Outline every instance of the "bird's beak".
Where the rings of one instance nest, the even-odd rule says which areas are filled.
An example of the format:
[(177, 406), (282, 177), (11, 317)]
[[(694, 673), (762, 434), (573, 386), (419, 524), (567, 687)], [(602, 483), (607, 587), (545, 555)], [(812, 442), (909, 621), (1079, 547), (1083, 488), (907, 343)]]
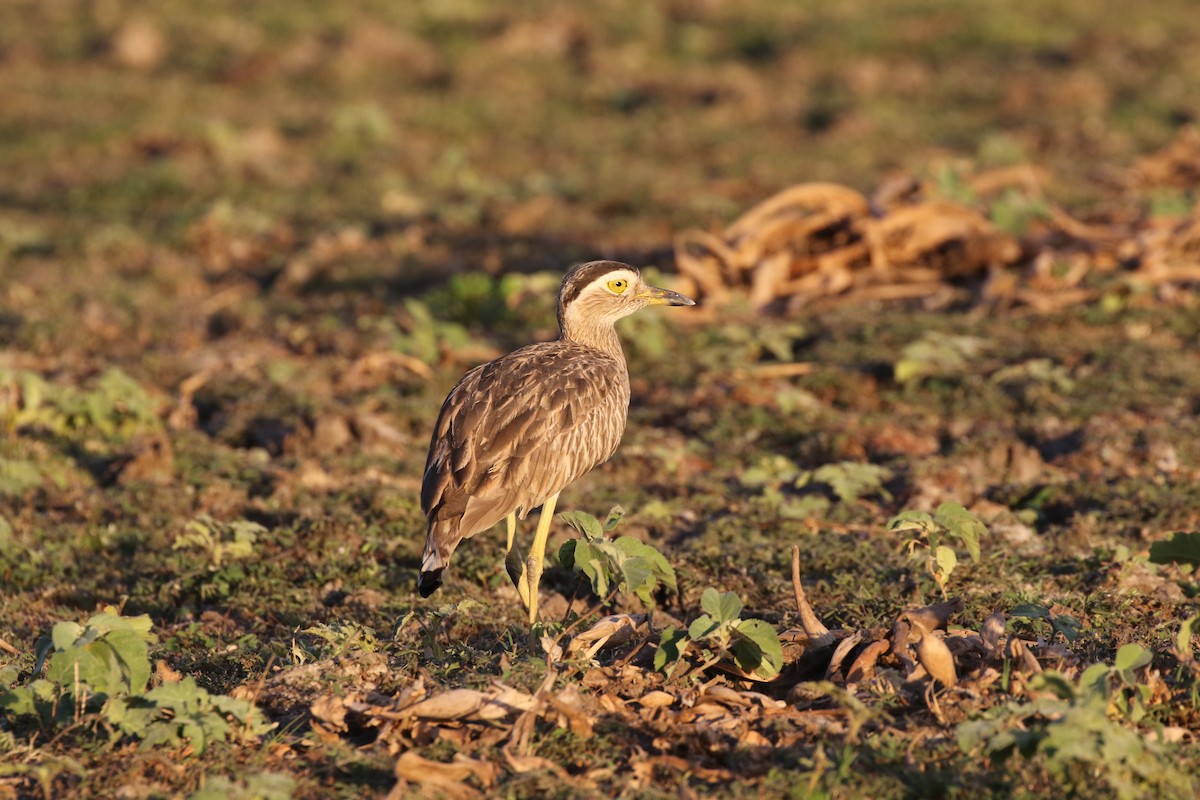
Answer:
[(688, 306), (695, 306), (695, 301), (679, 293), (652, 286), (644, 286), (637, 294), (638, 298), (646, 300), (648, 304), (655, 305)]

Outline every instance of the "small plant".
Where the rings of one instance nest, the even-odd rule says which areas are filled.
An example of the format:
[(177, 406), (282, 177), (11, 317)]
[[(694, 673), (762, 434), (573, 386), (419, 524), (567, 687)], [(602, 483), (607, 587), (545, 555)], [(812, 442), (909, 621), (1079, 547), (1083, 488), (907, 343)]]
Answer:
[(1045, 200), (1040, 197), (1030, 196), (1010, 187), (999, 197), (994, 200), (989, 211), (990, 220), (999, 228), (1015, 236), (1024, 236), (1034, 221), (1048, 221), (1052, 217)]
[(320, 623), (302, 632), (324, 642), (322, 649), (326, 657), (338, 657), (352, 650), (367, 652), (377, 652), (379, 645), (376, 632), (371, 628), (351, 620), (335, 620), (328, 624)]
[[(56, 623), (48, 636), (39, 641), (35, 675), (45, 672), (45, 677), (33, 680), (28, 686), (11, 688), (0, 697), (0, 707), (16, 715), (36, 716), (43, 725), (67, 724), (105, 705), (110, 698), (142, 691), (150, 679), (148, 645), (156, 640), (150, 632), (151, 623), (148, 616), (122, 617), (111, 607), (82, 626), (72, 620)], [(1, 676), (10, 687), (17, 679), (15, 667), (7, 667)]]
[(1119, 652), (1114, 665), (1097, 664), (1085, 671), (1077, 685), (1058, 672), (1047, 672), (1032, 679), (1031, 688), (1044, 694), (1029, 703), (1011, 702), (986, 712), (981, 719), (961, 723), (956, 730), (959, 747), (968, 754), (980, 752), (1002, 760), (1018, 753), (1028, 762), (1038, 763), (1047, 773), (1083, 796), (1095, 796), (1103, 783), (1117, 798), (1162, 797), (1196, 797), (1195, 779), (1182, 769), (1167, 749), (1109, 717), (1109, 709), (1116, 708), (1124, 718), (1134, 721), (1127, 705), (1124, 711), (1116, 697), (1127, 697), (1130, 686), (1135, 687), (1134, 696), (1142, 694), (1132, 672), (1149, 662), (1149, 653), (1137, 645), (1128, 645)]
[[(448, 630), (460, 616), (464, 616), (473, 611), (484, 608), (483, 604), (468, 598), (457, 603), (441, 605), (429, 615), (429, 619), (422, 624), (422, 636), (425, 646), (432, 651), (436, 660), (441, 663), (445, 658), (446, 652), (439, 641), (439, 635), (444, 629)], [(397, 626), (397, 630), (403, 627), (412, 616), (414, 612), (410, 612)]]
[(96, 720), (149, 746), (164, 744), (174, 747), (187, 740), (198, 754), (214, 739), (252, 739), (273, 728), (251, 702), (208, 693), (190, 677), (147, 690), (151, 672), (148, 646), (155, 641), (148, 616), (124, 617), (111, 606), (82, 625), (71, 621), (58, 622), (39, 644), (34, 676), (44, 672), (45, 676), (17, 686), (18, 670), (11, 666), (0, 669), (0, 679), (7, 687), (0, 695), (0, 710), (14, 717), (32, 718), (45, 729)]
[(988, 344), (985, 340), (975, 337), (929, 333), (922, 338), (905, 346), (899, 360), (894, 364), (893, 372), (896, 383), (905, 384), (931, 377), (959, 376), (966, 372), (971, 363)]
[(43, 429), (53, 434), (67, 436), (83, 432), (95, 433), (107, 439), (127, 439), (141, 432), (162, 430), (162, 422), (157, 413), (159, 404), (138, 382), (116, 367), (110, 367), (94, 380), (87, 389), (50, 383), (36, 373), (28, 370), (0, 369), (0, 397), (5, 397), (10, 401), (0, 405), (0, 428), (13, 431), (28, 427)]
[(218, 522), (205, 514), (187, 523), (185, 532), (176, 537), (172, 549), (179, 550), (192, 548), (202, 551), (205, 555), (210, 569), (219, 569), (225, 562), (245, 559), (253, 554), (253, 549), (259, 535), (267, 532), (261, 524), (239, 519), (229, 523)]
[(820, 484), (828, 486), (841, 502), (849, 503), (857, 501), (860, 497), (876, 494), (890, 500), (892, 495), (883, 487), (884, 483), (894, 477), (893, 471), (886, 467), (870, 463), (852, 462), (840, 462), (823, 465), (814, 470), (801, 472), (794, 484), (798, 490), (814, 484)]
[(653, 594), (660, 584), (674, 591), (677, 587), (675, 572), (662, 554), (655, 548), (630, 536), (622, 536), (612, 539), (604, 535), (613, 530), (625, 516), (620, 506), (614, 506), (603, 523), (591, 515), (580, 512), (565, 512), (558, 515), (559, 519), (578, 531), (582, 537), (564, 542), (558, 553), (559, 562), (567, 568), (579, 571), (588, 579), (595, 594), (605, 600), (613, 593), (634, 594), (648, 608), (654, 608)]
[(160, 746), (178, 747), (186, 740), (197, 754), (203, 753), (211, 741), (252, 739), (274, 728), (274, 724), (265, 721), (256, 707), (248, 701), (210, 693), (197, 685), (190, 675), (177, 682), (167, 683), (141, 694), (114, 698), (105, 708), (104, 715), (107, 721), (117, 726), (122, 733), (141, 740), (144, 747)]
[(919, 547), (927, 548), (929, 555), (927, 561), (928, 572), (938, 585), (943, 597), (947, 596), (946, 588), (949, 580), (958, 563), (957, 554), (953, 548), (944, 543), (948, 537), (961, 542), (974, 562), (978, 562), (981, 556), (980, 539), (987, 531), (986, 526), (959, 503), (947, 502), (940, 505), (932, 515), (927, 512), (910, 510), (902, 512), (888, 523), (888, 530), (910, 534), (905, 543), (906, 550), (911, 554)]
[(779, 674), (783, 664), (782, 646), (773, 627), (761, 619), (740, 619), (744, 604), (734, 592), (722, 592), (710, 587), (701, 596), (701, 607), (705, 613), (692, 622), (686, 631), (668, 627), (661, 634), (659, 646), (654, 659), (655, 668), (670, 675), (692, 645), (699, 647), (703, 661), (696, 669), (701, 671), (721, 661), (729, 661), (744, 673), (753, 674), (766, 681)]
[(1060, 633), (1067, 642), (1074, 642), (1079, 636), (1081, 624), (1075, 617), (1063, 614), (1055, 614), (1045, 607), (1037, 604), (1025, 603), (1014, 607), (1009, 613), (1012, 618), (1023, 618), (1033, 621), (1041, 621), (1049, 624), (1052, 633)]
[[(891, 495), (883, 485), (894, 477), (893, 471), (881, 465), (849, 461), (826, 464), (812, 470), (805, 470), (786, 457), (776, 454), (764, 457), (743, 472), (739, 479), (743, 486), (761, 489), (764, 501), (784, 519), (801, 519), (826, 513), (834, 500), (844, 503), (853, 503), (864, 497), (876, 495), (891, 500)], [(785, 487), (794, 491), (785, 494)]]
[(296, 786), (296, 780), (286, 773), (262, 772), (232, 779), (219, 775), (207, 778), (201, 787), (191, 794), (187, 800), (291, 800)]
[(1121, 647), (1117, 652), (1112, 666), (1101, 663), (1090, 666), (1080, 677), (1080, 686), (1086, 688), (1091, 687), (1109, 697), (1112, 705), (1127, 719), (1136, 725), (1146, 716), (1146, 704), (1152, 696), (1152, 690), (1150, 686), (1138, 682), (1135, 671), (1151, 664), (1153, 652), (1135, 643), (1130, 643)]
[(17, 496), (23, 495), (28, 490), (41, 486), (45, 476), (35, 463), (25, 460), (6, 458), (0, 461), (0, 496), (8, 495)]
[(406, 332), (393, 334), (393, 346), (399, 351), (414, 357), (427, 364), (436, 364), (441, 360), (443, 352), (450, 352), (462, 349), (471, 342), (471, 337), (465, 326), (452, 322), (447, 322), (434, 316), (428, 305), (416, 299), (407, 298), (403, 305), (409, 322), (405, 327)]
[(216, 521), (205, 514), (187, 523), (184, 532), (178, 535), (173, 544), (173, 549), (179, 551), (191, 551), (200, 555), (203, 569), (192, 571), (181, 578), (179, 584), (198, 593), (201, 602), (228, 596), (236, 585), (245, 578), (245, 571), (241, 563), (254, 555), (254, 547), (259, 537), (268, 531), (261, 524), (239, 519), (228, 523)]

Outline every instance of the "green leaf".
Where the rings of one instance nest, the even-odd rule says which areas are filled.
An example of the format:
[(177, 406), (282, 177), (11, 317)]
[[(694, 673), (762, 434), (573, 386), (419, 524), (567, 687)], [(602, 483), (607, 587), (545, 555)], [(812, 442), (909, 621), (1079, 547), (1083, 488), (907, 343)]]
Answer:
[(828, 485), (841, 502), (853, 502), (863, 495), (875, 493), (889, 494), (882, 489), (884, 482), (891, 479), (894, 474), (892, 470), (876, 464), (855, 462), (841, 462), (822, 466), (807, 475), (802, 475), (797, 484), (811, 480)]
[(783, 500), (779, 505), (778, 512), (780, 518), (802, 520), (821, 516), (828, 512), (832, 501), (828, 498), (820, 494), (809, 494), (799, 497), (790, 497)]
[(570, 539), (563, 543), (558, 552), (558, 563), (569, 570), (575, 569), (575, 556), (578, 539)]
[(1024, 603), (1013, 607), (1010, 612), (1010, 616), (1017, 617), (1023, 617), (1031, 619), (1042, 619), (1048, 621), (1053, 617), (1047, 608), (1038, 604)]
[(31, 489), (41, 485), (43, 481), (43, 475), (36, 464), (30, 461), (8, 458), (0, 459), (0, 496), (9, 495), (21, 495)]
[(1200, 620), (1200, 613), (1189, 618), (1182, 623), (1176, 639), (1177, 650), (1181, 657), (1190, 660), (1194, 659), (1192, 642), (1194, 625)]
[(1122, 672), (1140, 668), (1150, 663), (1153, 657), (1152, 652), (1135, 643), (1123, 645), (1117, 652), (1114, 663), (1114, 667)]
[(911, 530), (928, 531), (936, 527), (933, 518), (929, 513), (923, 511), (905, 510), (890, 520), (886, 526), (888, 530), (899, 532)]
[(105, 635), (104, 640), (114, 651), (121, 664), (125, 679), (127, 692), (138, 693), (143, 692), (149, 681), (151, 673), (148, 645), (145, 639), (134, 630), (114, 630)]
[(667, 666), (676, 664), (684, 655), (689, 643), (687, 633), (672, 626), (668, 626), (660, 635), (660, 640), (654, 656), (654, 667), (656, 671), (666, 671)]
[(957, 565), (957, 557), (953, 549), (943, 545), (936, 547), (934, 554), (934, 561), (936, 566), (935, 575), (939, 583), (944, 585), (947, 581)]
[(1149, 561), (1159, 564), (1178, 563), (1195, 566), (1200, 565), (1200, 532), (1176, 532), (1171, 535), (1168, 540), (1151, 543)]
[(897, 383), (903, 384), (911, 381), (924, 375), (927, 369), (927, 363), (920, 360), (908, 358), (904, 358), (897, 361), (894, 367), (894, 378)]
[(688, 629), (687, 634), (690, 639), (696, 641), (705, 639), (714, 633), (721, 627), (719, 622), (706, 614), (699, 617), (691, 623)]
[(584, 512), (562, 512), (557, 515), (560, 521), (580, 532), (586, 540), (591, 541), (603, 538), (603, 528), (600, 522), (593, 516)]
[(738, 637), (732, 646), (735, 662), (743, 671), (755, 674), (768, 681), (778, 675), (783, 665), (783, 656), (781, 643), (775, 630), (771, 625), (761, 619), (748, 619), (737, 623), (736, 630)]
[(60, 650), (64, 650), (73, 645), (82, 634), (84, 629), (81, 625), (72, 621), (64, 621), (55, 624), (51, 631), (51, 638), (54, 648)]
[(906, 345), (900, 358), (894, 366), (894, 377), (897, 382), (903, 384), (918, 378), (934, 375), (956, 375), (965, 372), (970, 362), (987, 344), (986, 340), (968, 336), (948, 336), (944, 334), (929, 333), (919, 340)]
[(648, 589), (652, 582), (652, 571), (649, 562), (644, 558), (636, 556), (624, 560), (620, 566), (624, 591), (636, 592), (644, 587)]
[(583, 540), (577, 540), (575, 552), (575, 567), (581, 571), (590, 580), (594, 592), (602, 598), (608, 594), (610, 582), (609, 566), (608, 561), (595, 545)]
[(1048, 670), (1032, 678), (1032, 685), (1039, 690), (1049, 690), (1060, 698), (1069, 700), (1075, 696), (1075, 687), (1062, 673), (1052, 670)]
[(743, 606), (742, 602), (734, 592), (722, 592), (710, 587), (702, 594), (700, 607), (720, 623), (728, 623), (736, 620), (740, 617)]
[(980, 547), (980, 540), (987, 532), (986, 526), (973, 514), (958, 503), (947, 502), (940, 505), (935, 511), (934, 520), (963, 542), (973, 561), (978, 562), (981, 554)]
[(1088, 689), (1095, 689), (1107, 695), (1107, 678), (1111, 669), (1107, 664), (1100, 663), (1090, 665), (1081, 675), (1079, 681), (1081, 688)]
[(1053, 629), (1059, 633), (1069, 642), (1073, 642), (1078, 638), (1081, 627), (1081, 622), (1072, 616), (1063, 614), (1065, 615), (1053, 615), (1050, 621)]
[(42, 679), (32, 680), (28, 686), (17, 686), (0, 694), (0, 710), (5, 710), (15, 716), (29, 716), (48, 719), (55, 702), (59, 699), (60, 691), (52, 682)]
[(629, 558), (637, 558), (646, 562), (654, 578), (662, 582), (673, 590), (677, 588), (675, 572), (659, 550), (631, 536), (620, 536), (612, 544)]
[(246, 777), (240, 777), (236, 781), (221, 775), (209, 775), (203, 782), (203, 786), (188, 796), (186, 800), (291, 800), (294, 794), (296, 781), (289, 774), (264, 772)]
[(616, 528), (619, 523), (623, 520), (626, 514), (625, 510), (619, 505), (614, 505), (610, 510), (606, 518), (603, 523), (603, 530), (607, 532)]

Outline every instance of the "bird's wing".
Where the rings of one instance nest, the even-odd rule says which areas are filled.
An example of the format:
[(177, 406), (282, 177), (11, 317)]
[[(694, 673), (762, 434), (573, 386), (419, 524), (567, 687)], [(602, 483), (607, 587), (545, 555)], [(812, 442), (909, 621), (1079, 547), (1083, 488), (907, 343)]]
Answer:
[(529, 346), (468, 372), (447, 398), (434, 431), (422, 489), (422, 510), (439, 518), (462, 515), (460, 534), (467, 537), (517, 510), (523, 514), (611, 455), (622, 432), (629, 397), (621, 379), (625, 365), (610, 357), (589, 353), (585, 359), (573, 348), (557, 344)]

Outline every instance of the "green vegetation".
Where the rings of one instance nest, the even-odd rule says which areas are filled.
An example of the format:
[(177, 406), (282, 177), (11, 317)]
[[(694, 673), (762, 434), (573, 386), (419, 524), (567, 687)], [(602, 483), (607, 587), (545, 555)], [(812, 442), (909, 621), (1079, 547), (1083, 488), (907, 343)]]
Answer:
[(275, 728), (250, 701), (212, 694), (197, 685), (191, 676), (147, 688), (152, 672), (147, 646), (155, 641), (149, 616), (123, 617), (110, 607), (81, 625), (68, 621), (57, 623), (49, 636), (40, 642), (35, 676), (45, 667), (45, 678), (35, 678), (26, 685), (16, 685), (18, 671), (9, 666), (0, 676), (8, 688), (0, 697), (0, 708), (14, 719), (32, 718), (41, 729), (72, 726), (92, 728), (96, 733), (137, 738), (146, 746), (178, 747), (185, 742), (199, 755), (214, 741), (252, 740)]
[(579, 570), (589, 581), (593, 592), (602, 599), (608, 599), (616, 593), (635, 595), (649, 610), (654, 608), (654, 594), (660, 585), (672, 591), (677, 590), (676, 573), (661, 553), (656, 549), (630, 536), (622, 536), (611, 540), (603, 534), (613, 530), (624, 516), (624, 510), (618, 506), (610, 511), (603, 524), (594, 517), (582, 512), (567, 512), (557, 515), (560, 520), (581, 533), (581, 538), (564, 542), (558, 553), (559, 562), (566, 568)]
[(928, 550), (927, 569), (945, 598), (947, 584), (958, 563), (955, 549), (941, 542), (947, 538), (957, 539), (964, 546), (973, 561), (978, 562), (981, 556), (981, 539), (987, 532), (986, 528), (977, 517), (957, 503), (948, 502), (940, 504), (933, 514), (921, 511), (904, 511), (888, 523), (888, 530), (910, 534), (905, 543), (905, 548), (911, 555), (919, 546)]
[(763, 679), (775, 678), (783, 666), (782, 650), (776, 631), (762, 619), (741, 619), (743, 603), (734, 592), (720, 592), (710, 587), (701, 595), (700, 604), (705, 613), (698, 617), (683, 631), (669, 627), (663, 631), (654, 662), (655, 668), (671, 675), (693, 645), (700, 649), (701, 670), (726, 659), (745, 673), (752, 673)]
[(1162, 743), (1161, 738), (1144, 736), (1119, 723), (1122, 717), (1136, 723), (1146, 715), (1144, 704), (1153, 690), (1134, 675), (1149, 664), (1153, 654), (1133, 643), (1118, 650), (1114, 665), (1096, 664), (1083, 673), (1077, 684), (1053, 671), (1034, 678), (1031, 688), (1040, 695), (1030, 702), (1008, 703), (991, 710), (981, 720), (962, 723), (956, 728), (959, 745), (967, 754), (980, 751), (1003, 760), (1017, 755), (1072, 792), (1091, 796), (1100, 792), (1123, 799), (1147, 796), (1185, 797), (1196, 788), (1194, 778)]

